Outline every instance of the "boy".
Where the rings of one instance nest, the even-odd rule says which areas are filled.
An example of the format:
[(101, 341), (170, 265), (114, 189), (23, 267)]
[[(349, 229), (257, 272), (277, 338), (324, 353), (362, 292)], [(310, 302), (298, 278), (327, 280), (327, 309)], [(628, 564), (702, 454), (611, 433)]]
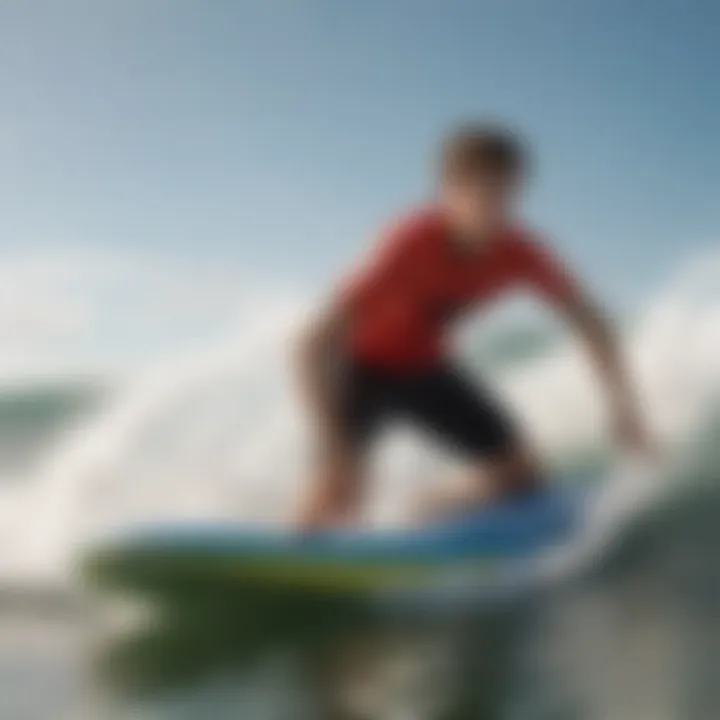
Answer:
[(576, 279), (540, 241), (516, 219), (515, 208), (527, 168), (523, 146), (504, 129), (486, 124), (461, 128), (445, 141), (441, 159), (439, 196), (435, 204), (412, 213), (388, 231), (367, 266), (356, 274), (324, 311), (310, 325), (300, 342), (299, 363), (302, 385), (319, 438), (319, 460), (306, 506), (302, 510), (299, 524), (310, 530), (349, 522), (358, 506), (363, 483), (363, 461), (369, 445), (383, 421), (397, 417), (426, 427), (468, 461), (468, 483), (452, 502), (460, 506), (535, 489), (542, 477), (531, 452), (504, 411), (487, 391), (466, 379), (445, 352), (445, 340), (453, 320), (471, 309), (483, 306), (505, 292), (524, 286), (540, 294), (562, 313), (585, 340), (606, 389), (618, 439), (633, 450), (644, 449), (645, 434), (611, 331)]

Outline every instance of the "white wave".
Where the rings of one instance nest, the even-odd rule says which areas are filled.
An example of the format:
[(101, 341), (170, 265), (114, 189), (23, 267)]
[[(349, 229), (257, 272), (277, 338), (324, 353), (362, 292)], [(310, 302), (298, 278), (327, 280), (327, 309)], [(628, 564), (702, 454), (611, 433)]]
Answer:
[[(75, 543), (96, 530), (118, 524), (169, 517), (218, 518), (260, 518), (277, 522), (289, 512), (302, 489), (309, 447), (296, 403), (288, 361), (288, 339), (307, 306), (307, 298), (292, 295), (267, 298), (267, 292), (255, 306), (246, 303), (244, 316), (230, 340), (173, 362), (163, 361), (128, 384), (113, 405), (76, 432), (51, 456), (35, 481), (0, 495), (0, 516), (4, 547), (0, 578), (62, 572)], [(720, 387), (720, 254), (711, 252), (690, 264), (647, 308), (627, 342), (628, 355), (639, 379), (639, 393), (659, 435), (676, 439), (696, 427)], [(603, 431), (604, 411), (596, 383), (579, 347), (569, 342), (501, 381), (521, 416), (547, 453), (597, 440)], [(432, 483), (448, 460), (430, 443), (411, 434), (392, 437), (380, 452), (371, 495), (371, 518), (377, 522), (399, 522), (421, 482)]]

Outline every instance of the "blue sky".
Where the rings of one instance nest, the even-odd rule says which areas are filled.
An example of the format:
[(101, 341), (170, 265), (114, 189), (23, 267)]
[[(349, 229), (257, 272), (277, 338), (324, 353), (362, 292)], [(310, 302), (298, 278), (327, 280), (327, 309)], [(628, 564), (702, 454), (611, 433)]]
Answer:
[(720, 81), (720, 5), (713, 0), (244, 0), (6, 1), (0, 7), (0, 250), (66, 246), (151, 253), (169, 262), (207, 263), (236, 268), (238, 273), (316, 287), (357, 254), (372, 229), (432, 190), (431, 158), (438, 136), (455, 120), (487, 115), (511, 121), (535, 143), (539, 170), (528, 199), (527, 215), (548, 233), (610, 302), (634, 301), (699, 245), (717, 241), (720, 224)]

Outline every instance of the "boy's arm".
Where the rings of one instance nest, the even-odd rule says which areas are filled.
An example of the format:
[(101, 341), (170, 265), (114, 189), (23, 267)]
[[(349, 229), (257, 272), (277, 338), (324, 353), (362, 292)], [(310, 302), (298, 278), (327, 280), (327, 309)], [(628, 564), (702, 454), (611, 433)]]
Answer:
[(623, 359), (617, 334), (606, 315), (572, 275), (556, 255), (541, 243), (530, 243), (526, 249), (525, 266), (526, 276), (537, 289), (550, 300), (584, 340), (608, 397), (614, 434), (618, 442), (631, 451), (646, 452), (650, 450), (650, 441), (645, 429), (635, 391)]
[(581, 294), (572, 294), (563, 299), (560, 306), (563, 313), (585, 342), (607, 394), (609, 401), (614, 434), (617, 441), (628, 450), (644, 453), (650, 450), (650, 442), (640, 413), (638, 400), (624, 362), (616, 332), (605, 315), (596, 304)]

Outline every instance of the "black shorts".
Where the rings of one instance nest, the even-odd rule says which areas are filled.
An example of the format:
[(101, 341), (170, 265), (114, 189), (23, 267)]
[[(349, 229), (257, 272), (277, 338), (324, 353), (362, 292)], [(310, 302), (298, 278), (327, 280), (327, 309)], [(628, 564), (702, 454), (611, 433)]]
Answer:
[(346, 362), (341, 373), (341, 405), (340, 420), (345, 437), (356, 450), (364, 450), (379, 430), (389, 422), (402, 421), (428, 431), (451, 448), (472, 459), (490, 458), (508, 453), (519, 445), (519, 437), (514, 424), (487, 390), (466, 379), (460, 370), (447, 365), (422, 373), (404, 373), (371, 367), (354, 362)]

